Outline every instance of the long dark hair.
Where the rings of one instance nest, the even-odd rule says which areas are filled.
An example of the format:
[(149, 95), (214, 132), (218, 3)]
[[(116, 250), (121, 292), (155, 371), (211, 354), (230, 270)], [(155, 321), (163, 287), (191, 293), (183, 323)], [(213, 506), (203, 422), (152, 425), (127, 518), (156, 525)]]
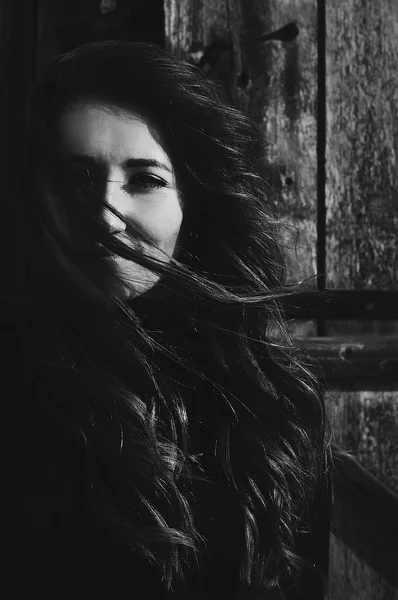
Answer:
[[(241, 598), (262, 597), (290, 587), (306, 565), (297, 550), (297, 537), (306, 530), (315, 492), (328, 473), (330, 449), (321, 385), (303, 359), (297, 356), (285, 327), (279, 298), (295, 291), (285, 284), (285, 267), (279, 239), (279, 222), (268, 206), (269, 186), (260, 173), (265, 147), (258, 125), (226, 102), (219, 90), (198, 68), (150, 44), (115, 41), (84, 45), (51, 61), (35, 96), (32, 124), (32, 155), (24, 233), (26, 253), (22, 258), (26, 278), (24, 295), (30, 326), (24, 340), (38, 370), (57, 390), (47, 408), (86, 448), (86, 491), (91, 508), (117, 539), (158, 567), (168, 589), (179, 590), (189, 569), (200, 563), (207, 541), (196, 526), (194, 482), (207, 477), (193, 434), (193, 412), (196, 402), (210, 431), (211, 449), (219, 475), (240, 503), (244, 524), (244, 548), (240, 568)], [(95, 97), (112, 106), (141, 113), (154, 122), (172, 160), (185, 209), (177, 254), (168, 264), (148, 257), (110, 237), (99, 215), (86, 204), (85, 184), (78, 181), (52, 130), (56, 119), (68, 103), (83, 97)], [(84, 275), (76, 252), (82, 239), (101, 243), (107, 248), (160, 274), (160, 282), (143, 296), (125, 304), (114, 298), (103, 304), (102, 276), (92, 280), (91, 293), (81, 282)]]

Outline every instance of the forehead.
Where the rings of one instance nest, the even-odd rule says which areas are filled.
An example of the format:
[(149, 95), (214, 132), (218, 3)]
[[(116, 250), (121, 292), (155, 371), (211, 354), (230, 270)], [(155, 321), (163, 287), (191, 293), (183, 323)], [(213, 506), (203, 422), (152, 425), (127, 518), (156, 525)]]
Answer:
[(159, 135), (151, 122), (137, 113), (94, 101), (85, 101), (69, 105), (62, 113), (57, 122), (56, 130), (62, 144), (66, 151), (75, 154), (84, 154), (113, 163), (123, 162), (126, 158), (140, 158), (145, 157), (159, 159), (170, 162), (165, 151), (162, 147)]

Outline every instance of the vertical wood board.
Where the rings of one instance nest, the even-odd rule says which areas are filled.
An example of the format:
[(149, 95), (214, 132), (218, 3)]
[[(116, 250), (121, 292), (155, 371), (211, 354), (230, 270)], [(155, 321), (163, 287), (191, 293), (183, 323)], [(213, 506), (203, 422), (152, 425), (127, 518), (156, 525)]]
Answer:
[[(289, 249), (287, 253), (289, 282), (314, 275), (316, 268), (316, 136), (317, 16), (315, 0), (291, 0), (263, 2), (259, 0), (182, 0), (165, 0), (166, 28), (166, 44), (169, 50), (198, 64), (207, 47), (217, 44), (221, 47), (214, 62), (203, 65), (209, 76), (221, 83), (232, 102), (261, 125), (268, 145), (264, 152), (264, 171), (274, 191), (267, 200), (277, 212), (285, 225), (281, 235)], [(270, 34), (283, 39), (259, 39)], [(278, 35), (276, 31), (288, 25), (288, 29)]]
[[(372, 2), (368, 0), (352, 0), (336, 2), (329, 0), (326, 4), (326, 84), (327, 88), (326, 193), (327, 214), (326, 287), (352, 289), (395, 289), (397, 284), (398, 178), (397, 152), (398, 68), (398, 3), (391, 0)], [(377, 477), (393, 490), (397, 491), (398, 392), (361, 392), (354, 394), (332, 394), (335, 414), (334, 429), (340, 443)], [(397, 598), (396, 594), (386, 582), (348, 548), (331, 539), (331, 600), (339, 600), (344, 595), (348, 600), (361, 598), (373, 600)], [(397, 321), (342, 322), (326, 322), (326, 335), (373, 333), (381, 335), (397, 332)]]
[(326, 4), (327, 42), (327, 191), (327, 287), (353, 289), (396, 289), (398, 284), (398, 247), (397, 242), (398, 218), (398, 2), (391, 0), (348, 0), (336, 2), (329, 0)]

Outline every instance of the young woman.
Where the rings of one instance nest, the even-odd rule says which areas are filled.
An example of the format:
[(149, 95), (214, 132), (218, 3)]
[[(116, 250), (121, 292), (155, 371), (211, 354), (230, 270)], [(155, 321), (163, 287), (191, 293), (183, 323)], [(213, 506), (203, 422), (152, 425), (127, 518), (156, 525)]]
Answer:
[(150, 44), (117, 41), (85, 45), (51, 61), (36, 94), (32, 119), (30, 168), (18, 229), (23, 242), (18, 262), (18, 327), (6, 370), (23, 360), (24, 374), (19, 377), (19, 445), (22, 449), (17, 478), (23, 487), (24, 509), (16, 556), (28, 588), (56, 598), (67, 592), (92, 598), (109, 591), (112, 597), (198, 599), (323, 599), (327, 572), (330, 447), (321, 387), (303, 361), (298, 360), (284, 327), (279, 298), (292, 292), (284, 285), (285, 268), (278, 238), (278, 223), (268, 206), (268, 186), (260, 174), (265, 145), (255, 123), (222, 100), (216, 86), (195, 67)]

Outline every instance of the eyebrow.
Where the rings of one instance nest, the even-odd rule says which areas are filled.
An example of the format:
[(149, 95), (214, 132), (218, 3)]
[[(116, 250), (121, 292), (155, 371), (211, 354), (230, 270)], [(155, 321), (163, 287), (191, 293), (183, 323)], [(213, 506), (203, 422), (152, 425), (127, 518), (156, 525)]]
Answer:
[[(130, 158), (123, 161), (121, 165), (123, 169), (126, 169), (134, 167), (153, 167), (162, 169), (172, 173), (172, 169), (165, 163), (157, 160), (153, 158)], [(95, 158), (89, 155), (85, 154), (71, 154), (70, 157), (74, 162), (76, 162), (88, 165), (103, 165), (104, 161)]]

